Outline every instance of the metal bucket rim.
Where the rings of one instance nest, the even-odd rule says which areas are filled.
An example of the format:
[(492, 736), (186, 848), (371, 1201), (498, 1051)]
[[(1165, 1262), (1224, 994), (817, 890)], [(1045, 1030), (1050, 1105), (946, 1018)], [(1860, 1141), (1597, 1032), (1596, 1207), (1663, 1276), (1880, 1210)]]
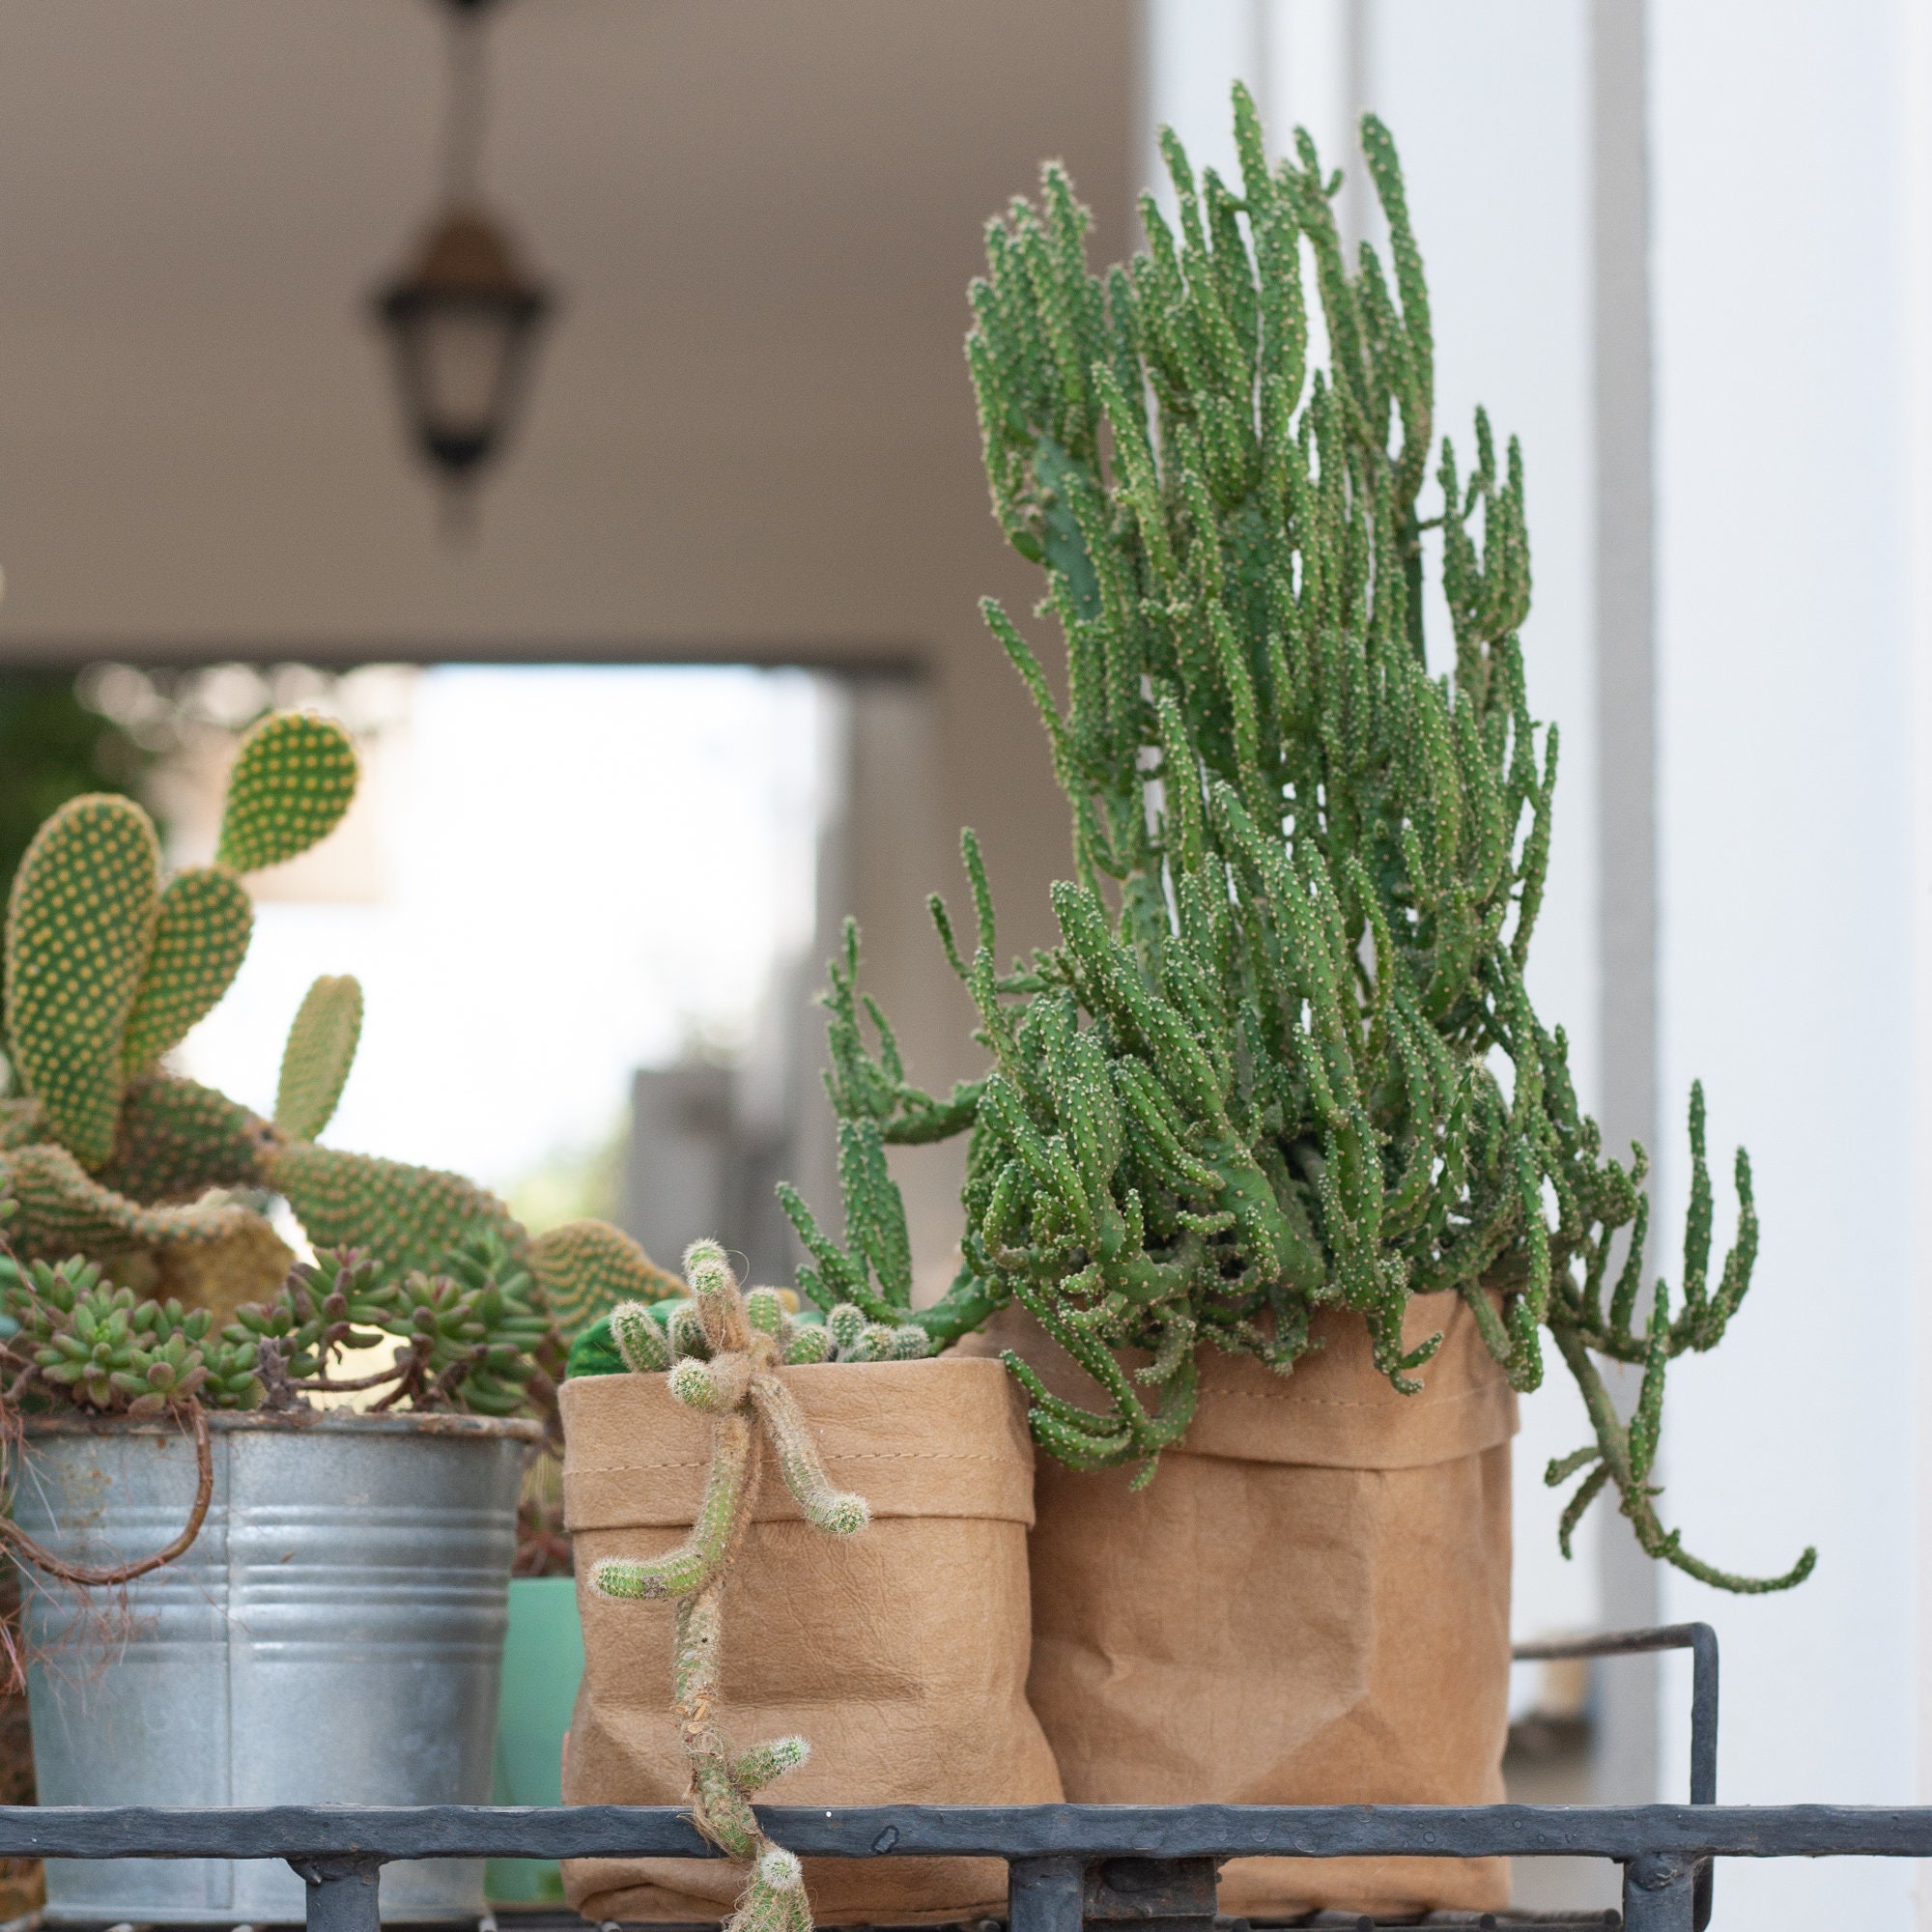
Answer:
[[(505, 1418), (448, 1413), (368, 1414), (343, 1410), (241, 1411), (209, 1410), (205, 1416), (212, 1433), (267, 1433), (421, 1436), (516, 1440), (530, 1443), (544, 1439), (544, 1423), (534, 1418)], [(172, 1414), (140, 1418), (65, 1413), (26, 1416), (21, 1419), (26, 1435), (180, 1435), (184, 1425)]]

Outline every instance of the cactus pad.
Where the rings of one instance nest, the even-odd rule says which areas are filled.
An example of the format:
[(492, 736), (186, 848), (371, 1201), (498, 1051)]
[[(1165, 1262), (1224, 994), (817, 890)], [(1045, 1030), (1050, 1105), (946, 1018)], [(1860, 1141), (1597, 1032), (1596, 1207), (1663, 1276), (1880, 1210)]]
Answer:
[(323, 976), (312, 983), (292, 1024), (282, 1058), (274, 1115), (275, 1124), (292, 1137), (313, 1141), (321, 1135), (335, 1111), (356, 1052), (363, 1016), (363, 1000), (359, 982), (352, 976)]
[(179, 873), (161, 894), (149, 964), (128, 1021), (123, 1052), (123, 1068), (129, 1077), (143, 1071), (178, 1043), (216, 1005), (231, 984), (245, 956), (252, 932), (253, 905), (235, 874), (219, 867), (196, 867)]
[(28, 1258), (63, 1259), (77, 1253), (94, 1256), (127, 1250), (216, 1242), (236, 1234), (247, 1222), (267, 1227), (252, 1211), (236, 1204), (215, 1204), (146, 1208), (106, 1187), (85, 1172), (66, 1149), (43, 1143), (0, 1155), (0, 1186), (17, 1205), (10, 1232), (14, 1246)]
[(41, 827), (20, 865), (11, 895), (6, 932), (6, 1022), (14, 1063), (25, 1086), (42, 1103), (49, 1132), (86, 1166), (96, 1166), (112, 1150), (123, 1089), (123, 1045), (127, 1025), (149, 962), (157, 915), (159, 852), (152, 821), (138, 806), (120, 796), (87, 795), (66, 803)]
[(266, 1160), (282, 1142), (272, 1125), (213, 1089), (179, 1077), (156, 1073), (139, 1077), (128, 1084), (114, 1153), (98, 1174), (102, 1184), (142, 1204), (193, 1201), (210, 1187), (267, 1186)]
[(496, 1233), (513, 1251), (524, 1247), (524, 1232), (499, 1199), (459, 1175), (297, 1142), (274, 1150), (266, 1163), (268, 1183), (286, 1197), (314, 1247), (355, 1247), (374, 1255), (385, 1279), (412, 1269), (434, 1271), (448, 1253), (481, 1232)]
[(357, 757), (346, 731), (338, 724), (312, 713), (284, 712), (265, 718), (244, 738), (230, 775), (215, 861), (239, 872), (252, 871), (292, 859), (326, 837), (343, 817), (353, 800), (358, 777)]
[(536, 1237), (530, 1245), (527, 1263), (545, 1293), (558, 1328), (570, 1337), (625, 1301), (654, 1302), (681, 1293), (680, 1280), (653, 1263), (631, 1236), (613, 1226), (591, 1218), (565, 1223)]

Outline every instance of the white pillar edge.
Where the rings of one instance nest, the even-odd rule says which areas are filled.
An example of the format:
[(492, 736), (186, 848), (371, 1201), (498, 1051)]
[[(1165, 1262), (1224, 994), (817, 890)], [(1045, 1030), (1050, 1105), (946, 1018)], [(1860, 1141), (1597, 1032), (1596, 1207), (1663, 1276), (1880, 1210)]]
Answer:
[[(1909, 525), (1913, 852), (1912, 1015), (1914, 1400), (1916, 1411), (1914, 1685), (1916, 1715), (1915, 1797), (1919, 1804), (1932, 1803), (1932, 1647), (1925, 1641), (1924, 1615), (1932, 1597), (1932, 1487), (1923, 1474), (1932, 1464), (1932, 13), (1919, 4), (1904, 7), (1903, 99), (1907, 278)], [(1921, 1861), (1915, 1878), (1915, 1918), (1923, 1932), (1932, 1932), (1932, 1865)]]

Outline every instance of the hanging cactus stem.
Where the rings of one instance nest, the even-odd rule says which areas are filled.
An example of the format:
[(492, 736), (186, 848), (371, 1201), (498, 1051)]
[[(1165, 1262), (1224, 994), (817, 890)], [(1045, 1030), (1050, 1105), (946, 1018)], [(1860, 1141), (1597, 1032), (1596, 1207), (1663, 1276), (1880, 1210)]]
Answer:
[(798, 1860), (766, 1837), (751, 1804), (756, 1792), (805, 1760), (810, 1747), (800, 1737), (781, 1738), (739, 1751), (717, 1722), (724, 1641), (723, 1606), (729, 1569), (751, 1522), (758, 1482), (760, 1438), (770, 1442), (778, 1470), (810, 1523), (831, 1535), (851, 1536), (867, 1525), (865, 1500), (833, 1488), (802, 1414), (777, 1372), (801, 1333), (826, 1333), (796, 1321), (774, 1290), (741, 1291), (719, 1243), (700, 1240), (686, 1251), (683, 1272), (694, 1293), (690, 1317), (661, 1332), (651, 1310), (640, 1303), (622, 1304), (609, 1317), (611, 1333), (632, 1373), (664, 1374), (672, 1398), (712, 1419), (712, 1451), (705, 1490), (690, 1532), (677, 1548), (652, 1560), (607, 1558), (593, 1568), (592, 1588), (614, 1600), (673, 1602), (672, 1699), (692, 1774), (693, 1817), (707, 1838), (752, 1869), (729, 1932), (780, 1927), (786, 1932), (810, 1932), (811, 1920)]

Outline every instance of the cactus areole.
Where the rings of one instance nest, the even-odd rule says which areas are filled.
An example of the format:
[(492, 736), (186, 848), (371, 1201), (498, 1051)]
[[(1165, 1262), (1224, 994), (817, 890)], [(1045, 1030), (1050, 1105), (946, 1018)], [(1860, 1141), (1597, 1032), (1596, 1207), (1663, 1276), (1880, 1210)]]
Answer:
[[(1057, 1399), (1016, 1355), (1038, 1445), (1076, 1469), (1135, 1463), (1144, 1480), (1192, 1419), (1202, 1347), (1256, 1356), (1288, 1375), (1321, 1306), (1359, 1311), (1384, 1376), (1409, 1391), (1435, 1345), (1403, 1349), (1407, 1298), (1445, 1291), (1463, 1295), (1516, 1389), (1539, 1386), (1548, 1336), (1583, 1391), (1595, 1439), (1548, 1470), (1551, 1485), (1580, 1478), (1561, 1523), (1564, 1549), (1588, 1504), (1611, 1486), (1645, 1550), (1719, 1588), (1762, 1592), (1802, 1581), (1814, 1553), (1772, 1579), (1727, 1575), (1690, 1556), (1656, 1517), (1652, 1477), (1668, 1362), (1718, 1344), (1747, 1289), (1758, 1236), (1747, 1160), (1737, 1154), (1737, 1236), (1714, 1283), (1702, 1094), (1690, 1095), (1692, 1182), (1677, 1293), (1644, 1283), (1645, 1154), (1606, 1155), (1571, 1085), (1564, 1034), (1541, 1020), (1523, 981), (1548, 858), (1558, 733), (1531, 717), (1520, 636), (1531, 600), (1522, 459), (1476, 414), (1471, 465), (1435, 432), (1430, 303), (1393, 140), (1371, 114), (1361, 145), (1390, 235), (1387, 263), (1366, 244), (1350, 267), (1313, 142), (1271, 166), (1251, 99), (1235, 88), (1238, 185), (1194, 170), (1171, 130), (1161, 134), (1179, 229), (1142, 197), (1147, 252), (1097, 276), (1086, 265), (1087, 213), (1059, 165), (990, 228), (967, 348), (995, 514), (1012, 548), (1040, 567), (1067, 654), (1064, 710), (1020, 627), (990, 600), (984, 618), (1036, 698), (1072, 817), (1074, 878), (1053, 888), (1060, 944), (1001, 967), (989, 884), (971, 831), (963, 837), (975, 937), (962, 949), (943, 902), (930, 901), (946, 959), (973, 995), (990, 1068), (942, 1099), (911, 1084), (885, 1017), (857, 992), (857, 933), (832, 967), (830, 1092), (838, 1117), (845, 1242), (835, 1242), (791, 1189), (781, 1196), (811, 1256), (800, 1287), (889, 1324), (914, 1319), (944, 1346), (1018, 1301), (1094, 1378), (1097, 1407)], [(885, 1150), (970, 1133), (959, 1275), (936, 1306), (913, 1313), (907, 1227)], [(1641, 1369), (1634, 1412), (1618, 1413), (1599, 1363)], [(1319, 306), (1328, 363), (1312, 368), (1306, 278)], [(1425, 652), (1425, 611), (1451, 669), (1433, 675)]]

